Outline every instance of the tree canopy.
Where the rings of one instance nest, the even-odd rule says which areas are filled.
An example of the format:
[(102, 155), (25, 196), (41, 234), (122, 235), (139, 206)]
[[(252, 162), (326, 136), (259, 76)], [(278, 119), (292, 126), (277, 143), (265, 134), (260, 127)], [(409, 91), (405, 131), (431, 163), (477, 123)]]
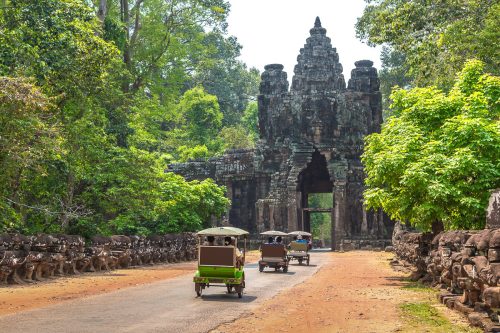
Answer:
[(165, 172), (169, 163), (220, 154), (226, 148), (219, 133), (226, 127), (236, 128), (239, 132), (231, 135), (248, 136), (248, 131), (242, 126), (244, 111), (258, 89), (258, 72), (237, 60), (241, 48), (236, 39), (226, 33), (229, 4), (226, 0), (64, 0), (11, 0), (8, 6), (0, 9), (0, 163), (0, 231), (80, 233), (87, 236), (97, 233), (139, 233), (192, 231), (207, 225), (212, 216), (219, 217), (229, 205), (223, 189), (212, 181), (188, 182), (181, 177)]
[(382, 84), (401, 85), (401, 73), (416, 86), (436, 85), (446, 90), (452, 88), (455, 73), (459, 71), (468, 59), (480, 59), (488, 72), (498, 75), (500, 59), (499, 34), (498, 24), (500, 17), (500, 2), (496, 0), (433, 0), (429, 1), (413, 0), (365, 0), (367, 5), (356, 25), (357, 36), (371, 45), (386, 45), (385, 56), (383, 53), (383, 66), (386, 70), (385, 76), (392, 71), (394, 81), (386, 81), (382, 80)]
[(435, 87), (415, 88), (409, 90), (397, 89), (392, 94), (391, 115), (383, 125), (381, 133), (375, 133), (366, 137), (365, 151), (362, 158), (367, 176), (364, 196), (367, 208), (381, 208), (393, 218), (418, 227), (423, 230), (429, 230), (433, 224), (442, 222), (447, 229), (465, 228), (469, 229), (482, 228), (490, 190), (500, 186), (500, 77), (484, 73), (485, 64), (477, 60), (467, 62), (448, 94)]

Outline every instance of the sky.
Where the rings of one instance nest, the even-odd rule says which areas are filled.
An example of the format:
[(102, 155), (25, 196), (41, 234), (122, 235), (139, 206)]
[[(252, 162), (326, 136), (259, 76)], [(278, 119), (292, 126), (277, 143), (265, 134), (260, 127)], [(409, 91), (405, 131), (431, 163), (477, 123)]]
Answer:
[(313, 27), (316, 16), (319, 16), (323, 27), (327, 29), (327, 36), (331, 38), (333, 47), (337, 48), (344, 75), (347, 81), (356, 60), (367, 59), (374, 61), (374, 66), (380, 69), (380, 48), (370, 47), (358, 40), (355, 36), (355, 25), (357, 17), (361, 16), (365, 4), (364, 0), (229, 0), (231, 9), (228, 19), (228, 34), (235, 36), (243, 47), (240, 58), (244, 62), (250, 67), (255, 67), (262, 72), (266, 64), (277, 63), (283, 64), (290, 82), (299, 52), (309, 35), (309, 30)]

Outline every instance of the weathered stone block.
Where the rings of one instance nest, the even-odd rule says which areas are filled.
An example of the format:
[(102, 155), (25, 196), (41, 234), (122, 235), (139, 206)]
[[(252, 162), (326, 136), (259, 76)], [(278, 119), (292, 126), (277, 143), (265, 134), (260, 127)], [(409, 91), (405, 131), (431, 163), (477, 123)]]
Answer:
[(497, 190), (493, 191), (490, 197), (489, 204), (487, 209), (486, 220), (486, 227), (491, 229), (496, 228), (500, 228), (500, 189), (495, 189)]

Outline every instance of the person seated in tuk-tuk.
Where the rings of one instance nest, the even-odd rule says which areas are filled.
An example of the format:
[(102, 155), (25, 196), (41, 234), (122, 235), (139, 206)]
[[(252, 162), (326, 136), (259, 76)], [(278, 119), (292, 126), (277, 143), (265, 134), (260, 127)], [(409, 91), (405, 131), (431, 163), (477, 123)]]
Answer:
[(269, 239), (268, 240), (266, 244), (274, 244), (275, 242), (273, 237), (271, 236), (267, 238)]
[(298, 235), (296, 242), (299, 243), (307, 243), (307, 240), (303, 239), (301, 235)]
[(236, 263), (238, 267), (244, 264), (243, 259), (243, 255), (236, 245), (236, 239), (233, 237), (227, 237), (225, 238), (229, 238), (229, 243), (225, 245), (235, 247)]
[(214, 246), (215, 244), (215, 237), (213, 236), (207, 236), (205, 242), (202, 244), (205, 246)]
[(277, 236), (275, 240), (275, 244), (278, 245), (282, 245), (284, 250), (284, 254), (286, 257), (287, 252), (282, 241), (282, 237), (281, 236)]

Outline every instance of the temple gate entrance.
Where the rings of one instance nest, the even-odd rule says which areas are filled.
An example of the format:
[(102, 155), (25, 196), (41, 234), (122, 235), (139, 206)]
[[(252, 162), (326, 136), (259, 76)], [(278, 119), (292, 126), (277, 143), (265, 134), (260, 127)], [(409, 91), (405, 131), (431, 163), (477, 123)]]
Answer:
[[(378, 246), (391, 238), (393, 223), (380, 212), (364, 211), (362, 200), (364, 174), (361, 159), (365, 135), (379, 131), (382, 120), (381, 96), (377, 71), (370, 60), (357, 60), (347, 85), (344, 78), (343, 69), (336, 51), (317, 17), (304, 46), (300, 49), (290, 86), (287, 74), (282, 64), (270, 64), (264, 67), (259, 88), (258, 109), (259, 140), (254, 149), (239, 149), (226, 151), (222, 156), (207, 160), (197, 160), (169, 166), (170, 171), (181, 174), (190, 180), (211, 178), (227, 188), (227, 197), (233, 202), (226, 214), (226, 219), (214, 221), (215, 225), (229, 225), (242, 228), (256, 236), (261, 232), (271, 229), (287, 232), (298, 230), (311, 231), (312, 216), (330, 213), (332, 249), (352, 247), (357, 248), (367, 245)], [(309, 197), (318, 193), (333, 194), (329, 205), (325, 207), (314, 207), (309, 204)]]
[[(298, 227), (302, 230), (313, 233), (311, 222), (311, 215), (315, 215), (316, 217), (320, 217), (320, 213), (329, 213), (329, 224), (332, 229), (335, 224), (333, 222), (333, 209), (334, 205), (333, 198), (333, 184), (328, 170), (325, 156), (317, 150), (315, 150), (310, 161), (305, 169), (300, 172), (297, 181), (297, 188), (298, 196), (301, 200), (297, 202), (297, 206)], [(329, 194), (329, 203), (325, 203), (323, 198), (323, 204), (319, 204), (319, 200), (311, 200), (319, 197), (315, 194)], [(333, 230), (330, 234), (332, 236)], [(311, 201), (317, 201), (316, 203)]]

